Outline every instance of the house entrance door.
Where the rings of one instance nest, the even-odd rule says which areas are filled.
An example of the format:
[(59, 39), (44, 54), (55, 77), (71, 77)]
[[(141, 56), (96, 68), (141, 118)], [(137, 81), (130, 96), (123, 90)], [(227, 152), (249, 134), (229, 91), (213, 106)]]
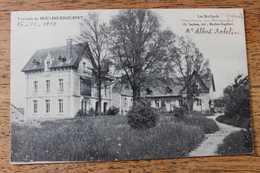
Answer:
[(87, 100), (83, 99), (81, 103), (81, 109), (84, 115), (85, 114), (87, 113)]
[(95, 111), (98, 112), (98, 103), (100, 102), (96, 102), (95, 105)]
[(105, 114), (107, 110), (107, 107), (108, 103), (106, 102), (104, 102), (103, 111)]

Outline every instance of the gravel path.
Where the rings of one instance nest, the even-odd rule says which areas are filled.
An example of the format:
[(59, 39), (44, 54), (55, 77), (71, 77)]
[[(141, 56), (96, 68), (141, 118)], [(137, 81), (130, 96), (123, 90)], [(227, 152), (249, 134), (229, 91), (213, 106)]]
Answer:
[(230, 134), (234, 132), (242, 130), (241, 129), (241, 128), (236, 127), (217, 122), (215, 119), (222, 114), (215, 114), (215, 116), (210, 116), (206, 118), (212, 119), (216, 122), (219, 127), (219, 129), (217, 132), (210, 134), (206, 134), (204, 141), (194, 150), (191, 152), (189, 154), (190, 157), (201, 156), (208, 156), (217, 155), (216, 152), (218, 145), (222, 143), (224, 138)]

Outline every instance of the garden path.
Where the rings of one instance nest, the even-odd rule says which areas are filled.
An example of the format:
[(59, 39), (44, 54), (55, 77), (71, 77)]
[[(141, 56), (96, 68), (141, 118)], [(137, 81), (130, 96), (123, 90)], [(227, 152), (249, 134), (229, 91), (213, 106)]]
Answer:
[(239, 131), (242, 129), (240, 128), (229, 125), (224, 124), (216, 121), (216, 118), (220, 115), (222, 114), (218, 113), (217, 113), (213, 116), (209, 116), (206, 118), (212, 119), (216, 122), (219, 127), (219, 129), (217, 132), (210, 134), (206, 134), (206, 135), (203, 142), (200, 144), (201, 145), (191, 152), (189, 154), (190, 157), (201, 156), (208, 156), (217, 155), (216, 153), (218, 146), (218, 145), (222, 143), (224, 138), (230, 134), (234, 132)]

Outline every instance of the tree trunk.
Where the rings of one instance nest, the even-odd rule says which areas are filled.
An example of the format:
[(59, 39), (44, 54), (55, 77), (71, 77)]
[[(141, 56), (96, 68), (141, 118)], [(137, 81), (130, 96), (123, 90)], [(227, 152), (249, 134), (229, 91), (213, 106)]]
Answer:
[(98, 115), (101, 116), (101, 103), (102, 99), (101, 92), (101, 78), (98, 78), (97, 88), (98, 98), (98, 108), (97, 112), (98, 110)]
[(138, 84), (133, 84), (132, 88), (133, 94), (133, 107), (136, 106), (137, 102), (140, 97), (140, 88)]

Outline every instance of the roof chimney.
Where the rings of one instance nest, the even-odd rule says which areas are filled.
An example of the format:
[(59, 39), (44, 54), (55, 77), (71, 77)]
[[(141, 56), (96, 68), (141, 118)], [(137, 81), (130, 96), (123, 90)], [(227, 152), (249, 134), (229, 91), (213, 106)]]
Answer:
[(70, 61), (72, 57), (71, 58), (72, 50), (72, 39), (70, 38), (68, 39), (66, 39), (67, 44), (66, 45), (66, 58), (67, 62), (71, 62)]

